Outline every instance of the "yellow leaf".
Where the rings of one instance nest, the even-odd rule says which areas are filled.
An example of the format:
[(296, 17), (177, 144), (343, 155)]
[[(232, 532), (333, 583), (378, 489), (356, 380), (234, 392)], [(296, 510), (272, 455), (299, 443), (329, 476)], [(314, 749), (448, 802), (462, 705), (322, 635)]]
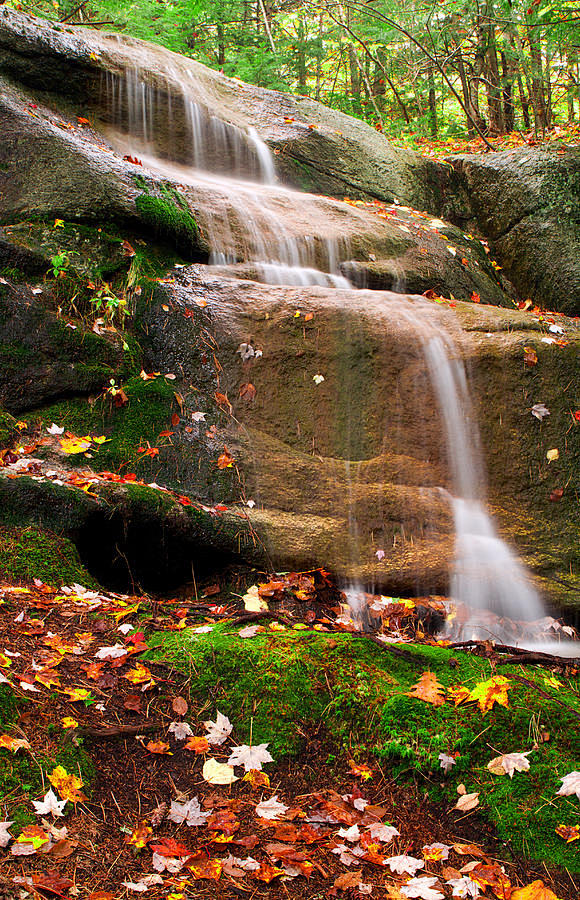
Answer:
[(61, 766), (57, 766), (47, 778), (60, 795), (61, 799), (65, 799), (73, 803), (87, 799), (80, 789), (83, 785), (82, 780), (73, 774), (68, 773), (65, 768)]
[(547, 451), (546, 456), (547, 459), (550, 463), (559, 459), (559, 450), (556, 448)]
[(37, 849), (49, 841), (48, 835), (38, 826), (31, 825), (24, 828), (21, 833), (16, 839), (16, 843), (31, 843), (35, 849)]
[(211, 784), (223, 784), (221, 785), (231, 784), (239, 779), (235, 776), (233, 767), (226, 764), (219, 763), (216, 759), (210, 758), (204, 764), (202, 772), (202, 777)]
[(84, 438), (70, 437), (72, 438), (64, 438), (60, 440), (61, 450), (68, 455), (73, 455), (85, 452), (91, 448), (91, 441)]
[(54, 221), (54, 227), (56, 228), (58, 227), (63, 228), (64, 226), (64, 220), (56, 218)]
[(76, 728), (78, 725), (78, 721), (71, 717), (65, 717), (61, 719), (62, 726), (67, 729), (70, 728)]
[(75, 688), (73, 689), (66, 689), (62, 692), (69, 696), (71, 702), (80, 702), (90, 698), (92, 693), (87, 689)]
[(508, 692), (511, 687), (508, 679), (503, 676), (496, 676), (486, 681), (476, 684), (469, 694), (468, 700), (478, 702), (480, 709), (484, 715), (497, 703), (508, 708)]
[(136, 685), (145, 683), (154, 682), (153, 676), (148, 668), (140, 663), (138, 663), (135, 668), (126, 673), (123, 677), (130, 681), (131, 683)]

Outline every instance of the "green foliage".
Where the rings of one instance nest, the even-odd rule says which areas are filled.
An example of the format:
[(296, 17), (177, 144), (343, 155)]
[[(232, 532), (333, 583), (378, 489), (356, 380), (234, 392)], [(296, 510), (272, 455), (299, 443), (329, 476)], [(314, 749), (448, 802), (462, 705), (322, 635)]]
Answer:
[(34, 525), (23, 527), (0, 527), (0, 575), (12, 581), (31, 581), (36, 578), (50, 585), (58, 586), (75, 582), (88, 586), (94, 586), (95, 582), (82, 564), (74, 544), (68, 539)]
[[(177, 633), (154, 635), (149, 641), (152, 657), (167, 660), (190, 677), (192, 699), (199, 705), (195, 716), (213, 717), (217, 708), (234, 722), (236, 741), (268, 742), (276, 762), (284, 755), (299, 755), (308, 734), (329, 739), (339, 751), (367, 759), (373, 753), (398, 781), (418, 781), (432, 798), (453, 807), (457, 799), (456, 785), (463, 780), (469, 792), (480, 792), (481, 813), (495, 825), (501, 838), (510, 841), (516, 850), (578, 871), (580, 866), (572, 845), (567, 845), (553, 832), (556, 825), (577, 818), (577, 803), (556, 795), (561, 776), (574, 769), (578, 721), (572, 710), (580, 712), (579, 678), (562, 679), (561, 687), (551, 683), (551, 674), (536, 670), (525, 674), (552, 698), (545, 699), (531, 687), (512, 681), (509, 710), (496, 705), (484, 718), (476, 704), (434, 706), (406, 695), (424, 669), (433, 671), (444, 686), (462, 684), (471, 687), (493, 674), (486, 659), (425, 645), (406, 647), (420, 665), (393, 657), (356, 635), (326, 635), (309, 632), (266, 632), (248, 640), (241, 639), (225, 624), (216, 626), (211, 634)], [(530, 772), (515, 774), (513, 779), (491, 775), (485, 764), (501, 753), (530, 751)], [(440, 767), (438, 753), (457, 754), (456, 765), (447, 778)], [(519, 674), (517, 667), (505, 666), (501, 674)], [(542, 734), (548, 732), (550, 739), (533, 747)]]

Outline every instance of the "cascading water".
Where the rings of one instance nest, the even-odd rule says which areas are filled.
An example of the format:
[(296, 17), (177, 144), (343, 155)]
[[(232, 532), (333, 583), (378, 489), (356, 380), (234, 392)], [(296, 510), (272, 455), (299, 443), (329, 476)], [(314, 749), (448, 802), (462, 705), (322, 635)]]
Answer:
[[(129, 154), (137, 156), (151, 169), (176, 181), (204, 190), (213, 200), (196, 210), (196, 216), (201, 223), (210, 247), (210, 265), (230, 265), (239, 261), (252, 264), (252, 275), (262, 282), (283, 285), (349, 287), (350, 283), (339, 271), (339, 263), (350, 256), (348, 243), (341, 235), (303, 234), (298, 238), (286, 227), (284, 215), (291, 197), (294, 203), (297, 193), (275, 185), (276, 179), (273, 156), (254, 128), (246, 130), (212, 115), (207, 107), (191, 99), (184, 82), (181, 96), (173, 96), (170, 85), (154, 86), (146, 82), (138, 71), (130, 70), (123, 77), (108, 73), (103, 84), (104, 101), (109, 110), (110, 124), (117, 133), (108, 132), (113, 144), (122, 145), (126, 153), (128, 133), (132, 142)], [(312, 212), (306, 209), (303, 217), (306, 223)]]
[[(446, 433), (446, 444), (452, 476), (453, 495), (451, 499), (456, 537), (454, 568), (451, 581), (451, 597), (471, 610), (468, 620), (460, 624), (458, 633), (468, 639), (513, 639), (508, 623), (502, 623), (501, 619), (531, 621), (538, 620), (545, 614), (540, 597), (531, 584), (524, 568), (507, 544), (498, 536), (484, 503), (484, 469), (480, 458), (478, 430), (472, 411), (465, 369), (447, 335), (443, 333), (431, 338), (424, 346), (425, 356), (436, 392)], [(483, 611), (491, 611), (495, 616), (490, 619)]]
[[(181, 96), (175, 96), (168, 84), (155, 87), (148, 84), (135, 70), (122, 77), (108, 75), (105, 87), (112, 129), (111, 140), (127, 149), (127, 134), (146, 168), (196, 189), (194, 196), (202, 198), (194, 210), (210, 246), (210, 264), (228, 267), (229, 273), (275, 285), (315, 285), (352, 290), (352, 284), (340, 274), (339, 265), (350, 258), (349, 245), (339, 232), (329, 233), (328, 205), (319, 220), (313, 219), (317, 198), (275, 185), (275, 170), (272, 154), (253, 129), (245, 130), (210, 114), (209, 107), (192, 100), (184, 83)], [(543, 616), (543, 606), (518, 559), (496, 533), (484, 504), (485, 487), (476, 424), (472, 413), (465, 370), (451, 335), (425, 300), (398, 302), (395, 312), (416, 329), (441, 412), (451, 473), (451, 498), (456, 534), (455, 560), (451, 582), (451, 596), (471, 612), (462, 622), (463, 637), (504, 638), (510, 631), (502, 624), (503, 618), (532, 621)], [(362, 617), (362, 587), (353, 583), (348, 592), (355, 615)], [(298, 235), (286, 227), (289, 207), (303, 228)], [(357, 521), (349, 523), (356, 552)]]

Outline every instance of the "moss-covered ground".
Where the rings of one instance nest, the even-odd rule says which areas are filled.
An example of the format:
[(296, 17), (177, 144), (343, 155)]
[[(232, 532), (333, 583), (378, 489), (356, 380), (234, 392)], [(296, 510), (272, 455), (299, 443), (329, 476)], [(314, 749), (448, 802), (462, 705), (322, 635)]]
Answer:
[(95, 581), (82, 564), (75, 545), (67, 538), (34, 525), (23, 527), (0, 527), (0, 577), (15, 581), (31, 581), (37, 578), (46, 584), (55, 586), (77, 583), (90, 587), (95, 585)]
[[(449, 701), (438, 707), (406, 695), (424, 670), (434, 672), (445, 688), (460, 684), (470, 688), (495, 674), (488, 659), (433, 646), (409, 646), (412, 661), (398, 658), (358, 636), (297, 631), (269, 632), (243, 641), (225, 625), (215, 627), (211, 634), (184, 632), (157, 635), (150, 642), (154, 658), (168, 660), (189, 676), (190, 690), (200, 703), (234, 717), (242, 739), (269, 743), (274, 757), (298, 756), (313, 734), (321, 732), (328, 738), (329, 746), (364, 760), (375, 757), (385, 772), (399, 782), (417, 782), (432, 798), (453, 806), (457, 799), (456, 787), (463, 782), (468, 792), (480, 792), (480, 812), (496, 827), (499, 837), (517, 852), (580, 872), (580, 855), (573, 844), (567, 844), (553, 831), (558, 824), (576, 824), (579, 815), (576, 797), (556, 797), (561, 777), (578, 768), (580, 699), (578, 676), (554, 676), (550, 671), (503, 665), (497, 673), (527, 678), (531, 685), (512, 679), (508, 708), (496, 705), (485, 716), (473, 702), (456, 707)], [(492, 775), (485, 765), (499, 754), (530, 751), (530, 771), (515, 774), (513, 780)], [(446, 778), (438, 760), (440, 752), (457, 758), (454, 767)]]

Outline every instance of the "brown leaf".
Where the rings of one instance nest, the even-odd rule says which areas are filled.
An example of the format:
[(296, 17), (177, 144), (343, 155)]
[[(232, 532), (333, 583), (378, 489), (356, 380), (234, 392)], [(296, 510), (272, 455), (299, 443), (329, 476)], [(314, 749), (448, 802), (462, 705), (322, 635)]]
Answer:
[(334, 882), (334, 887), (335, 887), (341, 890), (346, 890), (350, 888), (356, 888), (362, 881), (362, 871), (354, 871), (350, 872), (347, 872), (337, 877)]
[(142, 695), (136, 694), (128, 694), (125, 699), (123, 703), (124, 708), (131, 711), (139, 713), (142, 712)]
[(239, 393), (239, 397), (248, 401), (248, 402), (252, 402), (256, 397), (257, 391), (254, 385), (250, 383), (245, 383), (240, 386)]
[(60, 859), (69, 857), (74, 851), (78, 842), (74, 841), (70, 841), (67, 839), (61, 839), (52, 846), (48, 852), (48, 855), (55, 859)]
[(187, 713), (188, 709), (188, 704), (186, 700), (180, 696), (176, 696), (172, 702), (172, 708), (174, 712), (178, 715), (183, 716)]
[(56, 870), (50, 870), (49, 872), (40, 874), (33, 874), (32, 879), (35, 886), (45, 891), (59, 895), (68, 891), (73, 884), (71, 880), (66, 877), (61, 875)]

